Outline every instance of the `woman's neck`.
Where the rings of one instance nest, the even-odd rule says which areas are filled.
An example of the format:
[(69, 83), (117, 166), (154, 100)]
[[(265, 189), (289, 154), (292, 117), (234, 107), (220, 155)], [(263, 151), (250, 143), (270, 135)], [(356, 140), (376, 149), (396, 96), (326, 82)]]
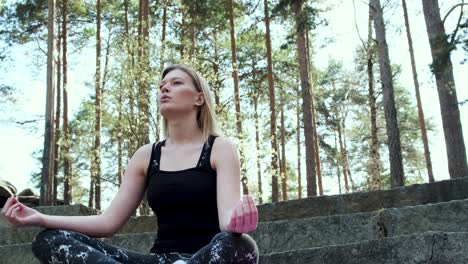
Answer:
[(167, 120), (167, 127), (169, 130), (169, 136), (167, 140), (169, 144), (174, 146), (192, 144), (198, 144), (203, 141), (203, 133), (198, 127), (196, 119), (192, 117), (188, 118), (173, 120)]

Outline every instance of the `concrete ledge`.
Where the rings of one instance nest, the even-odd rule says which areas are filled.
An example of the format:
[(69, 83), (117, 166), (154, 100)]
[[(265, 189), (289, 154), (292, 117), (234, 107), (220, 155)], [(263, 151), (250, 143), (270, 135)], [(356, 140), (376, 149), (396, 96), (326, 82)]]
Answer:
[(468, 177), (442, 181), (432, 183), (415, 185), (397, 188), (390, 190), (374, 191), (339, 195), (314, 197), (296, 200), (259, 205), (259, 221), (266, 222), (280, 220), (308, 218), (318, 216), (377, 211), (383, 208), (395, 208), (405, 206), (411, 206), (423, 204), (443, 202), (468, 198)]
[(263, 254), (306, 248), (355, 243), (363, 241), (433, 231), (458, 232), (468, 232), (468, 199), (435, 204), (430, 204), (386, 209), (374, 212), (326, 216), (283, 221), (265, 222), (260, 223), (256, 232), (251, 234), (256, 241)]
[(430, 232), (422, 234), (396, 237), (370, 241), (354, 244), (297, 250), (270, 254), (260, 256), (260, 264), (282, 264), (286, 263), (291, 264), (334, 264), (338, 263), (343, 264), (398, 264), (402, 263), (409, 264), (434, 263), (441, 264), (468, 263), (468, 233), (454, 233)]
[[(28, 227), (18, 228), (7, 226), (9, 227), (0, 227), (0, 234), (2, 234), (0, 237), (0, 246), (10, 245), (17, 244), (28, 243), (32, 241), (36, 234), (42, 230), (42, 228), (34, 227)], [(157, 220), (155, 216), (141, 216), (139, 217), (133, 217), (116, 233), (119, 234), (135, 233), (152, 232), (157, 232)]]

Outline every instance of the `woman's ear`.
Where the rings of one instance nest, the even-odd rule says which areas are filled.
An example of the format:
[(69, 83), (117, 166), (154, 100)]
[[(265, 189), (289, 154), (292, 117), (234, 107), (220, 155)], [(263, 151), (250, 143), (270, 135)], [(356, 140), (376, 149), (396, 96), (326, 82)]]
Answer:
[(203, 93), (201, 91), (197, 96), (195, 103), (196, 106), (202, 106), (205, 102), (205, 98)]

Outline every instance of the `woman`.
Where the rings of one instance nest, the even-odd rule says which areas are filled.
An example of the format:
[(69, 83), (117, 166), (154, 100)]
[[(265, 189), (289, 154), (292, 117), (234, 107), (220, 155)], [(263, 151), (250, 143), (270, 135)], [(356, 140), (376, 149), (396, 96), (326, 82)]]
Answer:
[[(2, 213), (10, 224), (17, 226), (38, 226), (46, 228), (36, 236), (31, 247), (35, 255), (42, 263), (152, 263), (156, 264), (177, 263), (258, 263), (258, 250), (254, 241), (246, 233), (255, 230), (258, 222), (258, 213), (252, 197), (240, 195), (240, 163), (236, 148), (229, 140), (218, 136), (215, 117), (207, 83), (198, 73), (184, 65), (173, 65), (164, 70), (158, 96), (159, 109), (164, 121), (165, 140), (156, 144), (148, 144), (138, 149), (129, 162), (120, 189), (110, 205), (101, 215), (91, 216), (51, 216), (42, 214), (20, 203), (15, 197), (11, 197), (4, 206)], [(146, 255), (115, 247), (92, 237), (111, 237), (123, 226), (140, 203), (146, 190), (148, 202), (158, 218), (158, 235), (150, 252)]]

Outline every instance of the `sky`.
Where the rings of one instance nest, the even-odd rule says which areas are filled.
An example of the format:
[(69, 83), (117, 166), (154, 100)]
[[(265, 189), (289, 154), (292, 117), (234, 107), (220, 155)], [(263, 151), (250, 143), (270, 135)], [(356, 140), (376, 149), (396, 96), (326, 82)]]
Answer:
[[(45, 114), (45, 106), (46, 74), (44, 65), (38, 65), (30, 58), (38, 54), (32, 52), (30, 46), (15, 48), (12, 52), (14, 57), (6, 72), (0, 75), (3, 82), (13, 85), (19, 89), (22, 94), (17, 104), (10, 110), (1, 109), (0, 130), (0, 179), (7, 180), (16, 186), (19, 191), (31, 186), (29, 180), (31, 173), (41, 170), (39, 163), (30, 156), (32, 152), (42, 148), (43, 142), (43, 121), (39, 122), (37, 126), (39, 133), (34, 133), (4, 120), (12, 116), (21, 120), (29, 120)], [(420, 85), (423, 108), (427, 118), (432, 118), (436, 126), (437, 134), (429, 134), (430, 147), (435, 176), (436, 180), (448, 179), (447, 160), (436, 87), (431, 73), (428, 66), (431, 61), (430, 51), (420, 1), (407, 1), (413, 38)], [(325, 38), (334, 39), (334, 42), (316, 51), (314, 61), (319, 68), (324, 68), (330, 58), (341, 61), (346, 68), (352, 69), (355, 48), (360, 44), (354, 22), (352, 0), (337, 1), (336, 7), (324, 14), (330, 24), (325, 28), (318, 28), (317, 33), (317, 39)], [(387, 22), (392, 24), (387, 33), (391, 63), (401, 65), (403, 70), (399, 81), (409, 89), (410, 93), (414, 95), (414, 90), (408, 49), (401, 8), (400, 6), (395, 12), (385, 14)], [(83, 98), (93, 92), (83, 84), (85, 80), (91, 80), (94, 69), (94, 57), (81, 57), (71, 54), (70, 59), (74, 68), (70, 69), (69, 75), (70, 113), (74, 114)], [(468, 82), (468, 65), (463, 65), (459, 63), (466, 55), (461, 51), (455, 51), (452, 56), (455, 79), (459, 101), (468, 99), (468, 90), (465, 86)], [(367, 6), (364, 1), (356, 0), (357, 25), (363, 38), (366, 39), (367, 25)], [(460, 106), (461, 117), (464, 133), (465, 145), (468, 146), (468, 105)], [(457, 1), (453, 0), (439, 0), (442, 15)], [(447, 21), (446, 26), (447, 31), (452, 31), (459, 12), (453, 12)], [(335, 184), (332, 179), (325, 178), (324, 185)], [(328, 195), (337, 191), (329, 190)]]

